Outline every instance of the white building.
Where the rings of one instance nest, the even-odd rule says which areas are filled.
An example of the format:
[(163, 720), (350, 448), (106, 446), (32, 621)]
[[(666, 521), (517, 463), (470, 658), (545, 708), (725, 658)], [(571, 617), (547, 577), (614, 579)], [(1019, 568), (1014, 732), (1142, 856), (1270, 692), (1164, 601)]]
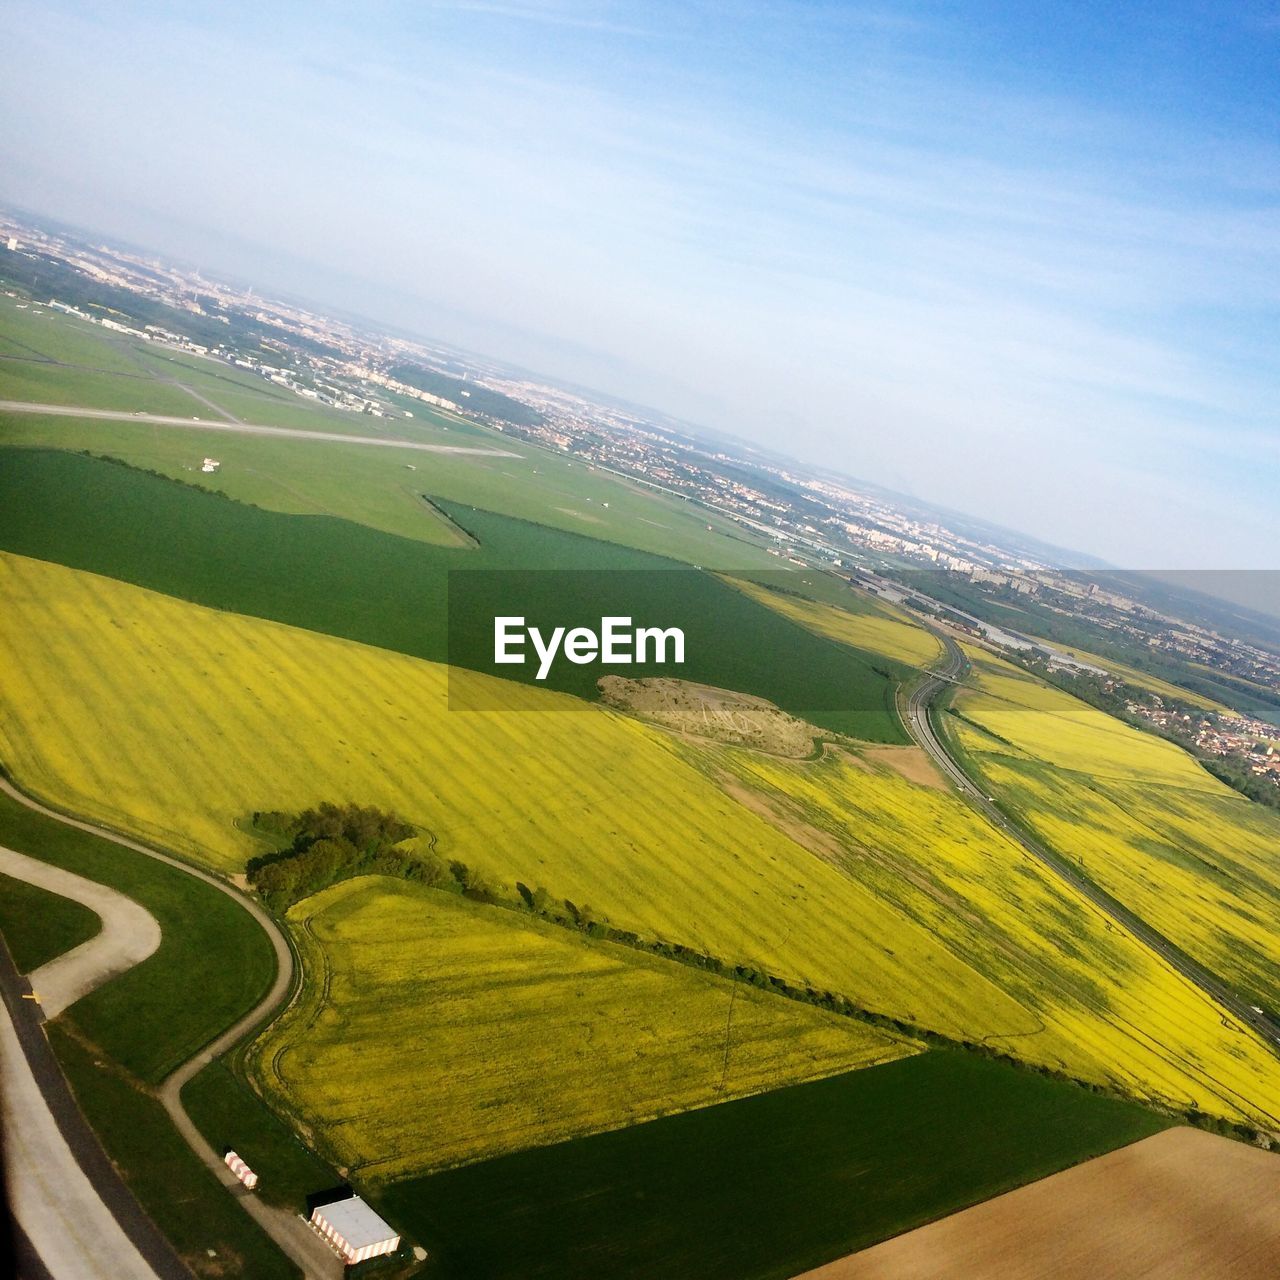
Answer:
[(205, 457), (201, 468), (202, 472), (209, 473), (217, 472), (220, 468), (220, 462), (213, 458)]
[(353, 1196), (346, 1199), (314, 1208), (310, 1221), (313, 1228), (324, 1237), (348, 1265), (374, 1257), (393, 1253), (399, 1248), (400, 1237), (378, 1214), (359, 1197)]

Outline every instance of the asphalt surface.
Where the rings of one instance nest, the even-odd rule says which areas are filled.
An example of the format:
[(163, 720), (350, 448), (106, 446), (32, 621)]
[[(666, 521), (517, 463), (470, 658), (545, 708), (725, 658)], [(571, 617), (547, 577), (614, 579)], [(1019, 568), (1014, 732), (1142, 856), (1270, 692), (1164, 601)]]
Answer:
[(0, 1074), (4, 1088), (4, 1115), (10, 1203), (12, 1212), (48, 1272), (58, 1280), (158, 1280), (157, 1273), (130, 1240), (79, 1163), (50, 1110), (6, 1008), (0, 1019)]
[(6, 1178), (20, 1275), (30, 1280), (191, 1280), (189, 1271), (143, 1211), (117, 1173), (76, 1104), (42, 1028), (43, 1015), (0, 938), (0, 1082), (3, 1086)]
[(34, 970), (28, 977), (45, 1018), (51, 1019), (99, 985), (149, 957), (160, 946), (161, 930), (154, 917), (137, 903), (110, 888), (12, 850), (0, 846), (0, 872), (84, 905), (98, 916), (103, 926), (96, 936)]
[(511, 458), (522, 458), (518, 453), (494, 448), (432, 444), (393, 438), (323, 432), (229, 421), (111, 410), (0, 399), (0, 411), (168, 426), (203, 431), (216, 431), (259, 436), (404, 449), (426, 453)]
[[(1252, 1029), (1280, 1058), (1280, 1024), (1256, 1010), (1223, 981), (1080, 872), (1067, 859), (1044, 846), (1018, 824), (1011, 820), (983, 790), (975, 784), (950, 754), (932, 724), (931, 713), (941, 695), (965, 680), (971, 666), (952, 637), (936, 632), (946, 648), (945, 665), (919, 684), (908, 700), (906, 720), (910, 733), (974, 807), (992, 824), (1105, 913), (1116, 924), (1143, 944), (1209, 997), (1238, 1022)], [(1280, 1117), (1270, 1116), (1271, 1121), (1280, 1129)]]
[[(246, 1193), (225, 1164), (220, 1153), (214, 1151), (187, 1115), (181, 1099), (182, 1087), (202, 1069), (280, 1011), (293, 990), (294, 964), (292, 951), (276, 924), (257, 904), (215, 876), (126, 837), (46, 807), (0, 778), (0, 791), (38, 813), (163, 862), (201, 880), (229, 896), (252, 915), (269, 936), (278, 965), (274, 982), (256, 1006), (163, 1081), (157, 1095), (178, 1132), (243, 1208), (303, 1271), (305, 1276), (319, 1280), (336, 1280), (345, 1272), (340, 1260), (300, 1216), (268, 1205)], [(45, 1039), (40, 1035), (59, 1081), (63, 1079)]]

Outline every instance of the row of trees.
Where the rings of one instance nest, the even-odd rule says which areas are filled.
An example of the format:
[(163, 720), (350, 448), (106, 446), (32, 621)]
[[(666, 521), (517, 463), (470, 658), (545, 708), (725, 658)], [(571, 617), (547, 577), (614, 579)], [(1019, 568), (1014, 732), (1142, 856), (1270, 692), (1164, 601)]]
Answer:
[[(797, 984), (752, 965), (731, 962), (698, 949), (659, 939), (649, 939), (616, 926), (589, 906), (553, 896), (545, 887), (516, 882), (514, 895), (460, 861), (445, 861), (430, 850), (403, 847), (423, 833), (393, 813), (366, 806), (326, 804), (295, 814), (263, 811), (254, 815), (256, 828), (282, 842), (279, 851), (252, 860), (248, 867), (248, 881), (274, 911), (281, 913), (298, 900), (344, 879), (367, 874), (388, 875), (512, 910), (525, 912), (555, 925), (661, 957), (935, 1046), (973, 1053), (1104, 1093), (1116, 1092), (1043, 1065), (1032, 1064), (978, 1041), (958, 1040), (893, 1017), (858, 1006), (839, 993)], [(1194, 1111), (1186, 1113), (1190, 1121), (1250, 1140), (1259, 1138), (1252, 1129)]]

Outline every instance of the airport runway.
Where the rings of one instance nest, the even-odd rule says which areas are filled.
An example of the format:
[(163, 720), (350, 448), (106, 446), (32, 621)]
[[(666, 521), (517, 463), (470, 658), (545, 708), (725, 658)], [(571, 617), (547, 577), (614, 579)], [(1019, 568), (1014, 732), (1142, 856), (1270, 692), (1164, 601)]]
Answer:
[(0, 400), (0, 412), (25, 413), (165, 426), (189, 429), (324, 442), (395, 448), (446, 455), (467, 455), (500, 458), (522, 458), (521, 454), (497, 448), (432, 444), (393, 438), (324, 432), (229, 421), (70, 406), (8, 400)]
[(6, 1161), (11, 1210), (53, 1280), (161, 1280), (161, 1274), (145, 1261), (83, 1170), (52, 1113), (21, 1044), (8, 1008), (0, 1005), (0, 1077), (3, 1081)]

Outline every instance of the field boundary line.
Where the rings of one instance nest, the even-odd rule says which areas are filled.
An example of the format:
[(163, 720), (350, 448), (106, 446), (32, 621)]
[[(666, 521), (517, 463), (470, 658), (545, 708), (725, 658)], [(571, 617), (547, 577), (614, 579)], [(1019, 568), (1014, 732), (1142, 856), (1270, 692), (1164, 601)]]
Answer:
[[(246, 1013), (173, 1070), (161, 1081), (156, 1094), (179, 1135), (229, 1192), (239, 1188), (239, 1182), (192, 1122), (181, 1100), (182, 1089), (198, 1072), (275, 1018), (291, 1002), (297, 988), (293, 950), (286, 937), (264, 909), (226, 881), (179, 858), (97, 824), (60, 812), (20, 790), (6, 773), (0, 771), (0, 792), (32, 811), (144, 855), (190, 875), (221, 891), (248, 912), (265, 931), (276, 955), (276, 975), (266, 994)], [(309, 1279), (334, 1280), (342, 1274), (341, 1264), (298, 1215), (270, 1207), (254, 1197), (237, 1195), (235, 1199)]]

